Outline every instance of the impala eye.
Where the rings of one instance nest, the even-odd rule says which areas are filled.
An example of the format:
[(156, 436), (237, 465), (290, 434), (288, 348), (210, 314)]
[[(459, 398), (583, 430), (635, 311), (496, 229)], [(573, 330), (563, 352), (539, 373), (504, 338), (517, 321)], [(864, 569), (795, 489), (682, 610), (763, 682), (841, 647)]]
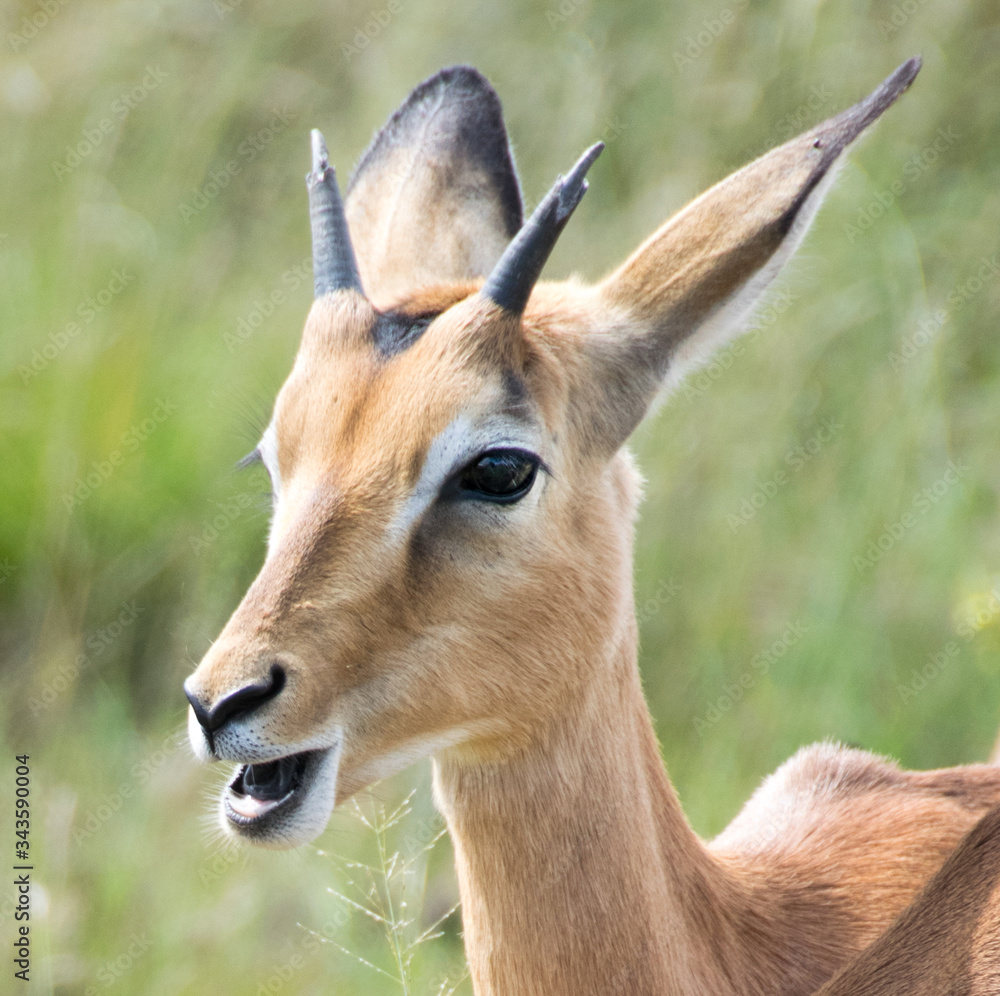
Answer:
[(524, 451), (516, 449), (499, 449), (486, 452), (465, 468), (460, 479), (460, 488), (475, 497), (503, 503), (510, 503), (519, 500), (529, 491), (534, 481), (539, 465), (539, 459)]

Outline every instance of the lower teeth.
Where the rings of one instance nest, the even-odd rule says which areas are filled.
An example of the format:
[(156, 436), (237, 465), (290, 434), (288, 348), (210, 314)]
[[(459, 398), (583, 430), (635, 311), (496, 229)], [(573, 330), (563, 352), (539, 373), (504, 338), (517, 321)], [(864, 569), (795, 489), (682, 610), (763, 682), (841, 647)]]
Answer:
[(238, 815), (248, 819), (258, 818), (278, 806), (278, 802), (273, 800), (261, 800), (249, 795), (244, 795), (232, 792), (229, 801), (229, 805)]

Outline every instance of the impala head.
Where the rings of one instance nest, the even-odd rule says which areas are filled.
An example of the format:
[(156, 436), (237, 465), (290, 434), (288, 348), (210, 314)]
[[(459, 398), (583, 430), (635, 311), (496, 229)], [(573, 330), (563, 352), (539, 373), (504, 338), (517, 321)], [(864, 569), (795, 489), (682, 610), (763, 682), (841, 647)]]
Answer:
[(292, 373), (278, 395), (272, 420), (254, 454), (272, 477), (274, 511), (265, 565), (219, 638), (187, 683), (190, 738), (198, 755), (240, 764), (222, 799), (222, 823), (235, 834), (267, 846), (294, 846), (321, 833), (336, 802), (421, 757), (440, 752), (488, 762), (525, 749), (572, 713), (572, 703), (608, 678), (612, 647), (631, 637), (631, 524), (637, 489), (623, 445), (660, 390), (734, 329), (799, 241), (842, 152), (913, 80), (920, 63), (911, 59), (862, 103), (762, 157), (707, 192), (651, 237), (625, 264), (597, 285), (535, 283), (555, 240), (586, 189), (585, 173), (601, 150), (595, 145), (553, 188), (526, 224), (498, 99), (484, 78), (468, 68), (445, 70), (416, 89), (363, 155), (342, 204), (321, 137), (314, 132), (310, 191), (316, 294)]

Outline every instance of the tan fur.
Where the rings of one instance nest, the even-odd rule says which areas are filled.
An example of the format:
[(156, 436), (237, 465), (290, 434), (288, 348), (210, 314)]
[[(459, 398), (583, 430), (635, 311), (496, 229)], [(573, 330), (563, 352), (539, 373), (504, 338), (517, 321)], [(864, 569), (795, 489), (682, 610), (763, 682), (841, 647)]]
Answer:
[[(984, 813), (1000, 801), (1000, 769), (984, 766), (914, 774), (866, 753), (824, 744), (802, 751), (770, 778), (718, 840), (706, 845), (689, 828), (663, 766), (638, 677), (631, 583), (632, 529), (638, 497), (637, 474), (621, 444), (688, 343), (718, 334), (717, 317), (760, 288), (797, 240), (827, 162), (817, 150), (822, 128), (777, 150), (698, 200), (600, 285), (541, 284), (521, 319), (477, 294), (478, 282), (429, 285), (423, 260), (381, 277), (382, 242), (357, 239), (359, 263), (370, 298), (413, 318), (437, 316), (409, 348), (389, 354), (372, 345), (377, 310), (354, 290), (329, 294), (314, 303), (294, 368), (274, 407), (277, 501), (266, 564), (187, 687), (206, 706), (264, 679), (275, 660), (288, 675), (280, 695), (215, 735), (215, 756), (247, 764), (337, 743), (336, 803), (420, 756), (434, 754), (435, 794), (454, 841), (468, 957), (477, 996), (809, 994), (886, 930)], [(509, 507), (423, 494), (427, 469), (470, 434), (487, 439), (495, 421), (528, 438), (545, 465), (528, 495)], [(308, 839), (292, 825), (263, 843), (280, 846)], [(365, 177), (366, 211), (377, 202), (379, 174)], [(914, 931), (925, 929), (933, 896), (916, 910)]]
[(1000, 807), (994, 808), (971, 830), (918, 897), (880, 938), (816, 992), (816, 996), (994, 996), (1000, 989)]

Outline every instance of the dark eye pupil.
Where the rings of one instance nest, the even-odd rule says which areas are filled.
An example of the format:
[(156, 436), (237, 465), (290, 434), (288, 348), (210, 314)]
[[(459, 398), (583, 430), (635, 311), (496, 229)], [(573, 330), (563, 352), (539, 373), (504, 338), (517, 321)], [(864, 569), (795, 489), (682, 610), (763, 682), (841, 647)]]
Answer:
[(463, 475), (461, 484), (464, 489), (480, 492), (490, 497), (513, 499), (525, 493), (533, 481), (537, 468), (537, 462), (527, 454), (517, 451), (498, 451), (485, 454), (467, 468)]

